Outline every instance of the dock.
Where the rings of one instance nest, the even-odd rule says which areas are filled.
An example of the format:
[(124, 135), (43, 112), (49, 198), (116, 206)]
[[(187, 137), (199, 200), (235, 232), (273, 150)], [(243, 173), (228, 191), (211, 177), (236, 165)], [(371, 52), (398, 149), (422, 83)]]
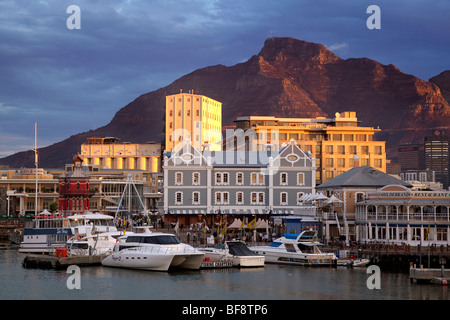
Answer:
[(450, 281), (450, 269), (428, 268), (421, 268), (411, 267), (409, 272), (410, 276), (410, 281), (415, 283), (422, 282), (427, 282), (445, 285)]
[(93, 255), (81, 256), (59, 257), (51, 255), (28, 254), (24, 259), (22, 263), (23, 267), (27, 268), (50, 269), (66, 269), (69, 265), (86, 266), (90, 266), (101, 265), (102, 260), (107, 256), (105, 255)]

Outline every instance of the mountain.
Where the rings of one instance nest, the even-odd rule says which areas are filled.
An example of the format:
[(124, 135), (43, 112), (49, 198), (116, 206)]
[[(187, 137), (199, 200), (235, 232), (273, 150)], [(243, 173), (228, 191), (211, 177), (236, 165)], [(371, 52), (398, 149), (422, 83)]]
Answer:
[[(377, 135), (377, 139), (387, 141), (388, 157), (396, 156), (397, 144), (419, 142), (435, 128), (450, 129), (450, 104), (442, 95), (446, 92), (436, 83), (428, 82), (411, 75), (405, 74), (393, 65), (385, 65), (367, 58), (356, 58), (342, 59), (331, 52), (323, 45), (290, 38), (268, 38), (260, 52), (252, 57), (246, 62), (227, 67), (222, 65), (211, 66), (199, 69), (176, 80), (168, 86), (142, 95), (118, 111), (109, 124), (95, 130), (96, 136), (114, 136), (129, 142), (164, 141), (164, 127), (165, 95), (191, 90), (222, 102), (223, 108), (223, 128), (234, 128), (233, 120), (242, 115), (272, 115), (280, 117), (314, 117), (319, 116), (334, 117), (335, 112), (355, 111), (363, 126), (381, 127), (382, 132)], [(47, 147), (40, 149), (40, 167), (61, 167), (70, 162), (71, 156), (80, 150), (80, 144), (86, 141), (86, 137), (94, 135), (92, 131), (76, 135)], [(8, 164), (13, 167), (33, 166), (33, 153), (29, 151), (15, 154), (0, 160), (0, 164)]]
[(446, 101), (450, 103), (450, 70), (445, 70), (447, 71), (444, 71), (438, 75), (429, 79), (429, 83), (430, 82), (435, 84), (440, 88), (442, 95)]

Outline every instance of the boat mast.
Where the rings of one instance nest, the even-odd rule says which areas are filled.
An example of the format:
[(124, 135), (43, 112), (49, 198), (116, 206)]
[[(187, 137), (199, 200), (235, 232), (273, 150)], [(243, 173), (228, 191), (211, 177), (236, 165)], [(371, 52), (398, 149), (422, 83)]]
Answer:
[(34, 148), (35, 156), (35, 216), (37, 215), (38, 199), (38, 159), (37, 140), (37, 122), (35, 122), (35, 150)]

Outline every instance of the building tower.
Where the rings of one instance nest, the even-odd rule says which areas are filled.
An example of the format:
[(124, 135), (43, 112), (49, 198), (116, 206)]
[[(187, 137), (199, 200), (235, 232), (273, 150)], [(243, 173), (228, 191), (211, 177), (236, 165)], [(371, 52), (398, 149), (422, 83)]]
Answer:
[(90, 198), (94, 193), (89, 187), (89, 172), (85, 171), (82, 165), (83, 161), (83, 157), (78, 153), (73, 158), (73, 162), (74, 164), (72, 172), (68, 172), (61, 176), (59, 180), (59, 212), (66, 216), (76, 214), (81, 214), (89, 210)]
[(435, 180), (443, 184), (444, 189), (448, 189), (450, 184), (450, 177), (449, 173), (450, 161), (450, 136), (446, 136), (442, 131), (436, 130), (432, 136), (425, 137), (424, 141), (425, 151), (425, 161), (426, 169), (435, 171)]
[(199, 150), (203, 150), (204, 145), (209, 145), (210, 150), (218, 151), (221, 150), (222, 130), (222, 103), (205, 96), (196, 94), (192, 90), (187, 93), (182, 93), (166, 96), (165, 138), (165, 150), (170, 152), (179, 144), (181, 144), (186, 139), (191, 141), (193, 146)]

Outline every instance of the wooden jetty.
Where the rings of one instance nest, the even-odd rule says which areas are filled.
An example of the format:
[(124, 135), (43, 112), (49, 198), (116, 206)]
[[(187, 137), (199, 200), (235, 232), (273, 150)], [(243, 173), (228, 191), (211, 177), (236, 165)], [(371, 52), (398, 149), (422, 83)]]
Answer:
[(107, 256), (105, 255), (95, 255), (79, 256), (59, 257), (51, 255), (28, 254), (24, 259), (22, 263), (23, 267), (28, 268), (51, 269), (66, 269), (69, 265), (86, 266), (101, 265), (102, 260)]
[(357, 246), (346, 247), (350, 255), (357, 257), (370, 259), (371, 263), (379, 266), (382, 270), (386, 270), (408, 274), (412, 263), (418, 266), (422, 265), (427, 268), (441, 268), (442, 264), (445, 268), (450, 268), (450, 245), (433, 246), (416, 246), (376, 243), (372, 243), (370, 244), (361, 244)]

